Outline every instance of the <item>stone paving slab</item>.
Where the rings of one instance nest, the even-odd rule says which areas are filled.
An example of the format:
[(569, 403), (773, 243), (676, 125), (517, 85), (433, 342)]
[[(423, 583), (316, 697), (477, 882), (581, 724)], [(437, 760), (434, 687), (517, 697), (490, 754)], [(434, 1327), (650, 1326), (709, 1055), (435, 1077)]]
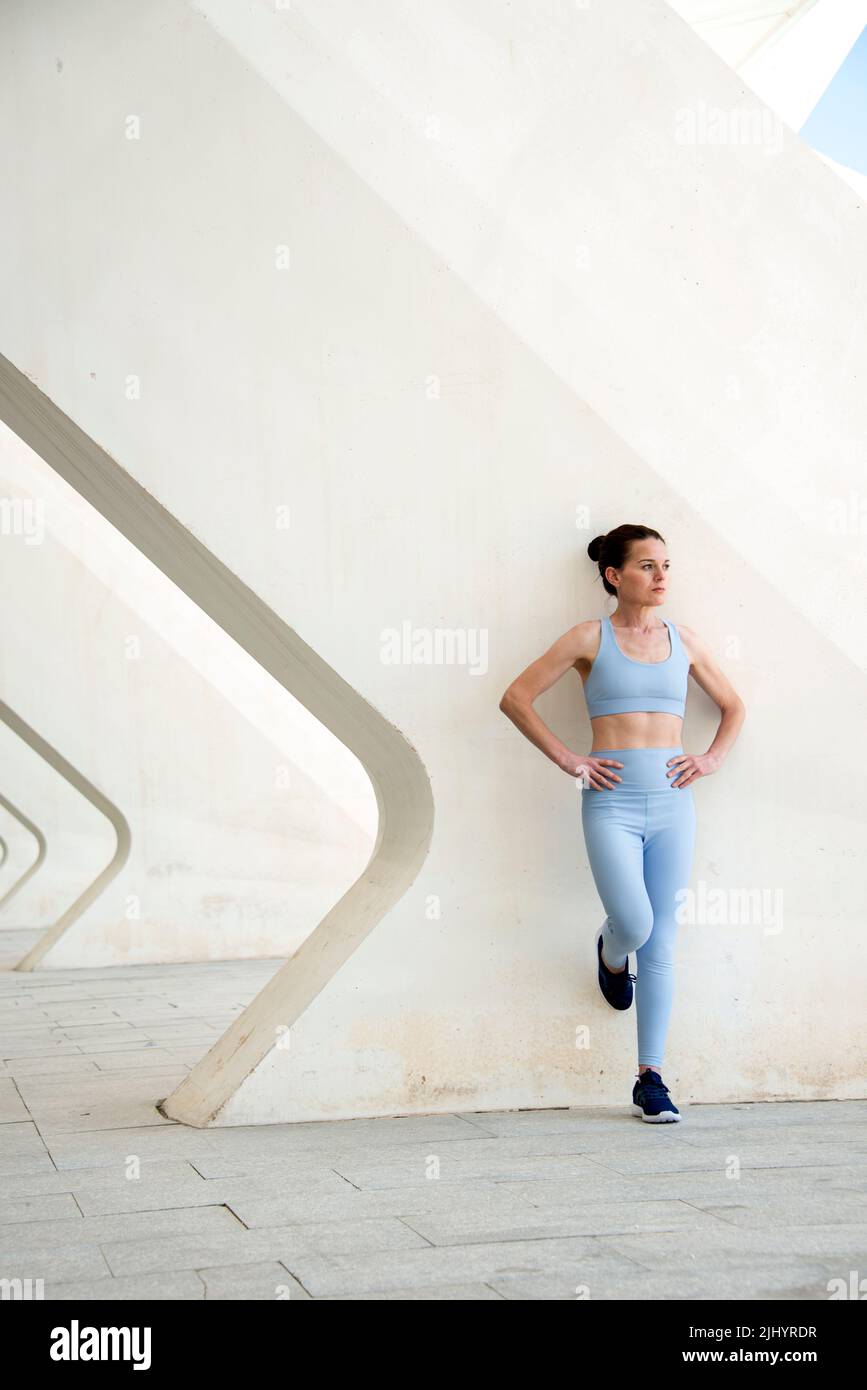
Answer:
[(820, 1261), (832, 1274), (844, 1276), (852, 1266), (864, 1268), (867, 1255), (867, 1225), (849, 1225), (841, 1222), (825, 1225), (813, 1224), (802, 1227), (771, 1227), (767, 1229), (742, 1228), (720, 1220), (714, 1229), (704, 1228), (699, 1236), (689, 1231), (682, 1231), (674, 1243), (649, 1232), (611, 1237), (613, 1247), (647, 1268), (665, 1267), (669, 1270), (699, 1266), (706, 1267), (715, 1260), (728, 1269), (742, 1268), (748, 1270), (753, 1267), (756, 1256), (774, 1255)]
[(81, 1055), (97, 1060), (104, 1054), (115, 1054), (122, 1051), (130, 1053), (145, 1052), (154, 1047), (154, 1040), (149, 1033), (130, 1030), (122, 1034), (107, 1034), (102, 1037), (89, 1033), (85, 1035), (75, 1036), (72, 1040)]
[(200, 1276), (193, 1270), (186, 1270), (128, 1277), (113, 1277), (107, 1265), (104, 1265), (104, 1277), (61, 1282), (55, 1280), (47, 1281), (44, 1290), (45, 1301), (70, 1301), (74, 1302), (102, 1300), (147, 1301), (203, 1301), (205, 1297), (205, 1286)]
[(238, 1233), (211, 1236), (182, 1234), (151, 1239), (107, 1245), (101, 1248), (111, 1273), (118, 1277), (136, 1277), (163, 1272), (175, 1273), (180, 1271), (247, 1263), (255, 1264), (274, 1260), (275, 1252), (268, 1232), (239, 1229)]
[(68, 1086), (61, 1091), (43, 1091), (28, 1098), (28, 1106), (49, 1148), (53, 1138), (70, 1133), (82, 1132), (103, 1135), (110, 1130), (145, 1126), (160, 1127), (175, 1126), (156, 1107), (158, 1101), (164, 1098), (184, 1079), (186, 1072), (181, 1069), (170, 1072), (148, 1073), (145, 1077), (128, 1076), (124, 1082), (113, 1076), (94, 1085), (91, 1078), (83, 1080), (72, 1097)]
[(19, 1122), (10, 1122), (4, 1125), (2, 1131), (2, 1148), (0, 1148), (0, 1156), (5, 1159), (21, 1156), (42, 1156), (47, 1154), (47, 1148), (35, 1124), (30, 1120)]
[[(747, 1126), (767, 1127), (782, 1123), (788, 1129), (803, 1126), (819, 1129), (828, 1124), (864, 1124), (867, 1119), (867, 1100), (830, 1100), (740, 1103), (736, 1104), (689, 1103), (678, 1096), (675, 1100), (684, 1115), (683, 1123), (669, 1127), (682, 1135), (712, 1131), (720, 1127), (742, 1132)], [(499, 1137), (530, 1131), (552, 1133), (592, 1127), (600, 1120), (623, 1116), (632, 1120), (643, 1129), (654, 1128), (631, 1116), (631, 1084), (625, 1088), (622, 1104), (592, 1105), (543, 1110), (464, 1112), (464, 1118), (481, 1132)]]
[[(64, 1038), (49, 1038), (49, 1040), (22, 1042), (8, 1042), (3, 1049), (4, 1060), (8, 1063), (27, 1058), (51, 1058), (51, 1056), (80, 1056), (84, 1055), (79, 1045)], [(118, 1042), (105, 1045), (114, 1050)]]
[(11, 1201), (21, 1197), (60, 1193), (75, 1193), (77, 1197), (83, 1192), (93, 1188), (112, 1191), (124, 1184), (139, 1183), (146, 1190), (174, 1179), (204, 1186), (204, 1182), (194, 1168), (183, 1158), (151, 1161), (141, 1165), (140, 1179), (128, 1178), (125, 1159), (119, 1159), (111, 1166), (64, 1170), (59, 1172), (50, 1163), (50, 1170), (0, 1176), (0, 1203)]
[(10, 1061), (6, 1066), (7, 1074), (15, 1080), (33, 1076), (80, 1076), (97, 1074), (98, 1069), (95, 1061), (79, 1053), (71, 1055), (65, 1054), (54, 1056), (17, 1058)]
[[(168, 1071), (177, 1070), (177, 1057), (170, 1051), (154, 1042), (150, 1046), (136, 1051), (124, 1050), (99, 1054), (96, 1059), (91, 1059), (98, 1072), (110, 1074), (121, 1073), (125, 1076), (133, 1072), (147, 1069)], [(216, 1034), (211, 1042), (216, 1041)]]
[[(170, 1123), (156, 1130), (139, 1126), (126, 1126), (118, 1134), (87, 1132), (54, 1136), (49, 1147), (57, 1168), (106, 1164), (114, 1162), (118, 1154), (133, 1152), (146, 1156), (220, 1156), (252, 1159), (281, 1158), (295, 1151), (332, 1153), (335, 1143), (343, 1139), (350, 1147), (355, 1142), (385, 1147), (399, 1140), (429, 1145), (463, 1133), (466, 1127), (460, 1116), (446, 1115), (346, 1122), (334, 1122), (339, 1128), (332, 1133), (323, 1133), (323, 1123), (233, 1127), (218, 1129), (201, 1129)], [(355, 1133), (348, 1132), (351, 1125), (358, 1125)]]
[(32, 1009), (37, 1009), (56, 1019), (66, 1016), (70, 1009), (94, 1008), (115, 999), (142, 998), (142, 984), (134, 980), (126, 981), (94, 980), (78, 983), (74, 980), (64, 984), (50, 982), (47, 974), (44, 984), (32, 976), (33, 983), (25, 987), (30, 991), (24, 997)]
[(199, 1269), (197, 1273), (204, 1286), (206, 1300), (311, 1301), (310, 1296), (281, 1263), (274, 1261), (247, 1265), (230, 1265)]
[(405, 1215), (403, 1221), (433, 1245), (465, 1246), (496, 1241), (532, 1241), (553, 1236), (558, 1238), (585, 1235), (628, 1234), (639, 1230), (677, 1233), (682, 1230), (712, 1230), (718, 1223), (716, 1214), (675, 1199), (639, 1203), (599, 1201), (569, 1208), (539, 1207), (518, 1216), (515, 1212), (461, 1211), (432, 1215)]
[(85, 1023), (68, 1023), (64, 1026), (52, 1024), (49, 1031), (50, 1036), (58, 1040), (71, 1041), (83, 1046), (90, 1042), (96, 1046), (103, 1047), (115, 1041), (120, 1043), (137, 1042), (141, 1045), (150, 1045), (152, 1040), (147, 1032), (119, 1019), (112, 1015), (109, 1023), (89, 1022)]
[[(107, 1004), (99, 1002), (85, 1002), (77, 1004), (69, 1002), (53, 1016), (54, 1027), (64, 1031), (94, 1032), (104, 1026), (108, 1029), (119, 1031), (122, 1025), (117, 1013)], [(164, 1011), (171, 1017), (175, 1016), (173, 1011), (168, 1009)]]
[(28, 1110), (14, 1081), (5, 1078), (0, 1080), (0, 1125), (18, 1121), (26, 1122), (30, 1118)]
[(3, 1050), (4, 1059), (7, 1063), (21, 1058), (44, 1058), (73, 1055), (80, 1056), (82, 1051), (74, 1042), (66, 1041), (35, 1039), (31, 1041), (11, 1041), (5, 1044)]
[(22, 1197), (11, 1201), (7, 1199), (0, 1200), (0, 1240), (10, 1226), (48, 1220), (79, 1219), (82, 1214), (72, 1192)]
[(765, 1194), (754, 1198), (744, 1193), (728, 1201), (693, 1197), (690, 1204), (731, 1224), (756, 1230), (763, 1227), (798, 1226), (796, 1227), (847, 1225), (853, 1221), (867, 1228), (867, 1198), (862, 1194), (850, 1193), (844, 1205), (836, 1195), (803, 1193), (786, 1199), (782, 1197), (771, 1198)]
[(50, 1111), (59, 1107), (85, 1106), (89, 1103), (123, 1099), (130, 1096), (148, 1098), (158, 1093), (161, 1075), (169, 1079), (177, 1075), (179, 1070), (173, 1060), (170, 1066), (163, 1067), (157, 1076), (152, 1071), (143, 1077), (115, 1071), (98, 1071), (75, 1079), (74, 1088), (66, 1077), (43, 1075), (20, 1078), (16, 1084), (32, 1118), (38, 1122), (40, 1110)]
[(415, 1188), (405, 1187), (361, 1193), (345, 1185), (342, 1194), (323, 1190), (318, 1193), (307, 1193), (306, 1178), (291, 1192), (260, 1192), (238, 1180), (209, 1180), (207, 1186), (216, 1188), (232, 1211), (251, 1229), (296, 1224), (317, 1218), (339, 1220), (387, 1214), (407, 1218), (419, 1214), (466, 1210), (480, 1214), (493, 1211), (531, 1216), (534, 1209), (528, 1200), (504, 1191), (499, 1184), (483, 1181), (443, 1185), (434, 1181), (420, 1181)]
[(753, 1123), (760, 1127), (781, 1123), (788, 1129), (803, 1125), (821, 1128), (827, 1124), (867, 1124), (867, 1100), (812, 1100), (806, 1101), (740, 1103), (732, 1105), (696, 1104), (691, 1107), (693, 1126), (705, 1129), (718, 1124), (741, 1129), (744, 1124)]
[(29, 1154), (7, 1155), (0, 1150), (0, 1178), (11, 1177), (28, 1174), (53, 1175), (56, 1171), (54, 1165), (46, 1152), (42, 1155)]
[[(34, 1007), (33, 999), (22, 985), (16, 982), (17, 977), (6, 974), (0, 976), (0, 1012), (5, 1016)], [(9, 934), (5, 929), (0, 935), (0, 940), (6, 940)], [(10, 986), (7, 989), (7, 980)]]
[[(798, 1267), (797, 1281), (806, 1279), (802, 1266), (822, 1267), (827, 1277), (847, 1277), (849, 1268), (863, 1267), (863, 1233), (839, 1245), (843, 1229), (837, 1226), (829, 1239), (827, 1228), (812, 1228), (810, 1240), (801, 1240), (798, 1233), (777, 1233), (777, 1239), (741, 1247), (747, 1232), (731, 1229), (709, 1235), (709, 1230), (637, 1235), (517, 1241), (459, 1247), (436, 1247), (425, 1251), (396, 1253), (387, 1264), (373, 1256), (360, 1263), (356, 1257), (336, 1256), (327, 1261), (303, 1256), (291, 1261), (291, 1267), (315, 1298), (366, 1288), (383, 1291), (425, 1283), (454, 1282), (456, 1274), (502, 1287), (497, 1280), (544, 1273), (558, 1282), (568, 1280), (572, 1290), (610, 1274), (609, 1289), (644, 1286), (635, 1273), (639, 1262), (649, 1284), (661, 1275), (696, 1276), (708, 1287), (707, 1297), (718, 1297), (708, 1276), (724, 1271), (726, 1275), (736, 1274), (733, 1297), (742, 1297), (740, 1290), (753, 1286), (750, 1281), (770, 1268), (777, 1283), (785, 1284), (792, 1269)], [(628, 1255), (632, 1263), (623, 1264), (621, 1256)], [(680, 1257), (673, 1265), (672, 1253)]]
[(370, 1220), (313, 1222), (291, 1227), (269, 1228), (252, 1231), (241, 1228), (237, 1233), (227, 1231), (215, 1237), (196, 1234), (145, 1240), (126, 1240), (121, 1244), (105, 1244), (101, 1247), (113, 1274), (128, 1274), (166, 1269), (201, 1268), (226, 1264), (260, 1262), (264, 1259), (297, 1259), (306, 1255), (318, 1255), (331, 1250), (357, 1254), (364, 1259), (386, 1251), (392, 1256), (408, 1249), (427, 1247), (426, 1241), (396, 1218), (375, 1218)]
[(712, 1148), (733, 1142), (757, 1145), (766, 1145), (776, 1143), (783, 1139), (793, 1143), (814, 1146), (817, 1150), (824, 1146), (833, 1146), (867, 1153), (867, 1125), (862, 1121), (851, 1121), (847, 1123), (835, 1123), (829, 1120), (821, 1125), (806, 1125), (802, 1123), (790, 1126), (753, 1124), (742, 1128), (729, 1122), (706, 1128), (692, 1127), (689, 1131), (684, 1130), (682, 1136), (685, 1143), (695, 1148)]
[[(234, 1199), (253, 1200), (258, 1196), (267, 1200), (270, 1188), (263, 1193), (254, 1179), (206, 1181), (190, 1170), (189, 1176), (156, 1182), (145, 1180), (131, 1181), (118, 1174), (113, 1183), (74, 1189), (76, 1202), (85, 1215), (115, 1214), (131, 1211), (160, 1210), (175, 1206), (204, 1205), (225, 1205), (234, 1211)], [(330, 1210), (334, 1203), (347, 1193), (350, 1202), (355, 1195), (339, 1175), (325, 1168), (318, 1174), (308, 1173), (296, 1188), (295, 1216), (302, 1221), (307, 1214)], [(292, 1218), (287, 1215), (282, 1223), (275, 1220), (272, 1224), (283, 1224)], [(239, 1216), (246, 1226), (254, 1224)]]
[(609, 1151), (605, 1165), (622, 1175), (658, 1174), (668, 1172), (725, 1171), (735, 1157), (742, 1169), (813, 1168), (824, 1163), (830, 1166), (848, 1166), (853, 1162), (851, 1151), (795, 1141), (788, 1142), (784, 1133), (776, 1145), (750, 1145), (746, 1140), (733, 1144), (724, 1144), (716, 1148), (705, 1146), (701, 1148), (685, 1144), (667, 1152), (663, 1149), (623, 1152)]
[[(484, 1160), (456, 1159), (439, 1164), (437, 1182), (446, 1183), (483, 1179), (521, 1181), (541, 1181), (593, 1171), (582, 1155), (571, 1156), (517, 1158), (502, 1160), (492, 1156)], [(414, 1187), (422, 1180), (426, 1180), (426, 1164), (428, 1156), (420, 1151), (416, 1157), (386, 1164), (353, 1165), (352, 1161), (337, 1155), (334, 1160), (335, 1170), (355, 1187), (365, 1191), (396, 1188), (401, 1186)]]
[(726, 1202), (740, 1199), (741, 1194), (777, 1198), (821, 1191), (867, 1191), (867, 1170), (845, 1165), (838, 1168), (815, 1167), (743, 1168), (739, 1177), (730, 1177), (724, 1169), (681, 1171), (623, 1176), (612, 1171), (588, 1169), (582, 1174), (540, 1182), (504, 1182), (497, 1185), (536, 1205), (566, 1206), (613, 1194), (634, 1201), (675, 1197), (693, 1202), (718, 1198)]
[(0, 1224), (0, 1262), (24, 1252), (36, 1252), (60, 1246), (89, 1245), (102, 1247), (123, 1242), (137, 1243), (144, 1240), (186, 1233), (203, 1240), (212, 1235), (246, 1233), (244, 1226), (225, 1206), (208, 1206), (106, 1216), (36, 1221)]
[[(623, 1151), (644, 1154), (655, 1141), (665, 1153), (671, 1150), (661, 1138), (654, 1141), (642, 1137), (641, 1131), (620, 1126), (609, 1129), (609, 1140), (592, 1155), (585, 1152), (579, 1135), (524, 1135), (501, 1140), (463, 1132), (457, 1138), (415, 1141), (410, 1135), (402, 1142), (376, 1142), (368, 1137), (351, 1140), (346, 1136), (312, 1136), (297, 1143), (294, 1135), (284, 1133), (284, 1153), (259, 1158), (254, 1151), (240, 1154), (216, 1152), (198, 1155), (192, 1160), (202, 1175), (209, 1178), (263, 1174), (287, 1164), (300, 1171), (305, 1165), (319, 1166), (323, 1163), (346, 1167), (347, 1161), (384, 1170), (395, 1164), (395, 1182), (400, 1182), (399, 1168), (405, 1168), (411, 1178), (426, 1170), (427, 1161), (432, 1155), (438, 1162), (440, 1172), (454, 1172), (456, 1181), (462, 1181), (456, 1166), (460, 1162), (499, 1161), (500, 1171), (505, 1175), (512, 1160), (550, 1160), (561, 1165), (556, 1171), (584, 1168), (613, 1172), (605, 1161)], [(682, 1151), (673, 1139), (676, 1153)], [(281, 1145), (278, 1139), (274, 1146), (278, 1151)]]
[(782, 1299), (828, 1301), (828, 1275), (822, 1265), (803, 1262), (757, 1260), (750, 1268), (733, 1271), (722, 1269), (696, 1270), (668, 1273), (663, 1269), (651, 1271), (619, 1271), (616, 1276), (594, 1273), (585, 1281), (569, 1279), (565, 1273), (502, 1276), (491, 1280), (490, 1287), (505, 1299), (520, 1300), (628, 1301), (729, 1300), (733, 1302)]
[(101, 1250), (95, 1245), (58, 1245), (37, 1250), (27, 1248), (17, 1249), (13, 1248), (0, 1253), (0, 1278), (43, 1279), (47, 1289), (50, 1281), (93, 1280), (109, 1280), (111, 1272)]
[(636, 1271), (637, 1265), (619, 1250), (606, 1248), (600, 1237), (571, 1237), (440, 1247), (366, 1255), (335, 1254), (330, 1256), (300, 1255), (286, 1257), (286, 1263), (314, 1298), (345, 1294), (357, 1294), (361, 1289), (384, 1293), (415, 1286), (430, 1287), (460, 1283), (488, 1283), (502, 1275), (546, 1273), (571, 1279), (573, 1285), (605, 1273), (616, 1279), (624, 1271)]
[(368, 1251), (396, 1251), (427, 1247), (428, 1241), (413, 1230), (400, 1218), (388, 1216), (367, 1218), (334, 1220), (318, 1220), (251, 1231), (250, 1235), (261, 1235), (281, 1261), (288, 1254), (293, 1258), (306, 1253), (323, 1254), (335, 1252), (343, 1254)]
[(500, 1301), (504, 1296), (485, 1283), (471, 1284), (445, 1285), (395, 1290), (385, 1293), (377, 1291), (361, 1290), (351, 1294), (332, 1295), (314, 1301), (489, 1301)]
[(7, 1043), (36, 1038), (41, 1040), (60, 1036), (61, 1032), (49, 1017), (40, 1010), (36, 1012), (6, 1020), (2, 1024), (2, 1043), (4, 1054)]

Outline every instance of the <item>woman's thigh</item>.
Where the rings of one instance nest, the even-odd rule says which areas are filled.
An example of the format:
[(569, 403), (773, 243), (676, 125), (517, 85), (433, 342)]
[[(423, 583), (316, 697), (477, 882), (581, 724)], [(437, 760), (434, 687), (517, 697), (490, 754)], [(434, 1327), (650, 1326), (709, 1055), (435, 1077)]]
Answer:
[(674, 926), (684, 891), (688, 888), (692, 872), (696, 825), (696, 815), (691, 786), (648, 797), (644, 852), (644, 878), (647, 892), (653, 907), (655, 922)]
[(634, 798), (620, 789), (615, 792), (589, 790), (581, 793), (582, 825), (588, 857), (595, 885), (606, 912), (615, 928), (627, 928), (640, 940), (644, 939), (652, 927), (653, 911), (645, 883), (643, 830), (645, 819), (643, 796)]

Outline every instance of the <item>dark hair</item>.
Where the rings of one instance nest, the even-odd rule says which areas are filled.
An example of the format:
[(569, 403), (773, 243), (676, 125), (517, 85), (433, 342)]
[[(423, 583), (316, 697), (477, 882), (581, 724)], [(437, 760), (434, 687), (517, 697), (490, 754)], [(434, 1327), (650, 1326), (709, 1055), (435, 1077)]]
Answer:
[(597, 562), (605, 590), (616, 597), (617, 591), (605, 577), (605, 571), (609, 566), (619, 569), (625, 564), (632, 541), (654, 538), (664, 543), (664, 539), (655, 529), (640, 525), (623, 524), (606, 534), (597, 536), (588, 544), (587, 553), (591, 560)]

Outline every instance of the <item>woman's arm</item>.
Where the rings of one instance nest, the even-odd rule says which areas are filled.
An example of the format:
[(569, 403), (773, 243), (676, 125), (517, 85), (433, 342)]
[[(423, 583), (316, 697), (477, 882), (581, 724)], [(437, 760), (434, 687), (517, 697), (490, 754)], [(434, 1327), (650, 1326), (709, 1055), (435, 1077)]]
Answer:
[(717, 664), (708, 645), (689, 627), (678, 624), (678, 631), (683, 637), (691, 660), (690, 675), (717, 705), (721, 712), (721, 717), (717, 732), (705, 755), (717, 766), (721, 764), (735, 742), (745, 718), (746, 711), (744, 703), (725, 674)]
[(589, 620), (570, 629), (514, 680), (501, 698), (499, 708), (531, 742), (559, 767), (573, 777), (581, 774), (595, 788), (613, 786), (608, 777), (620, 780), (616, 773), (604, 773), (603, 767), (623, 767), (618, 760), (575, 754), (553, 733), (533, 708), (534, 700), (570, 670), (581, 656), (591, 660), (595, 653), (598, 634), (598, 620)]

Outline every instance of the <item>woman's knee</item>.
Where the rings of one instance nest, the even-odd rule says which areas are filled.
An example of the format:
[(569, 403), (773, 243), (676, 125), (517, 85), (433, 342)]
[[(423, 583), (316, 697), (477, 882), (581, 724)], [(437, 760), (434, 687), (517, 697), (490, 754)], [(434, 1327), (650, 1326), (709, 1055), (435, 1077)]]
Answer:
[(648, 904), (646, 907), (636, 907), (620, 912), (609, 913), (608, 916), (616, 943), (624, 953), (637, 951), (651, 936), (653, 929), (653, 910)]

